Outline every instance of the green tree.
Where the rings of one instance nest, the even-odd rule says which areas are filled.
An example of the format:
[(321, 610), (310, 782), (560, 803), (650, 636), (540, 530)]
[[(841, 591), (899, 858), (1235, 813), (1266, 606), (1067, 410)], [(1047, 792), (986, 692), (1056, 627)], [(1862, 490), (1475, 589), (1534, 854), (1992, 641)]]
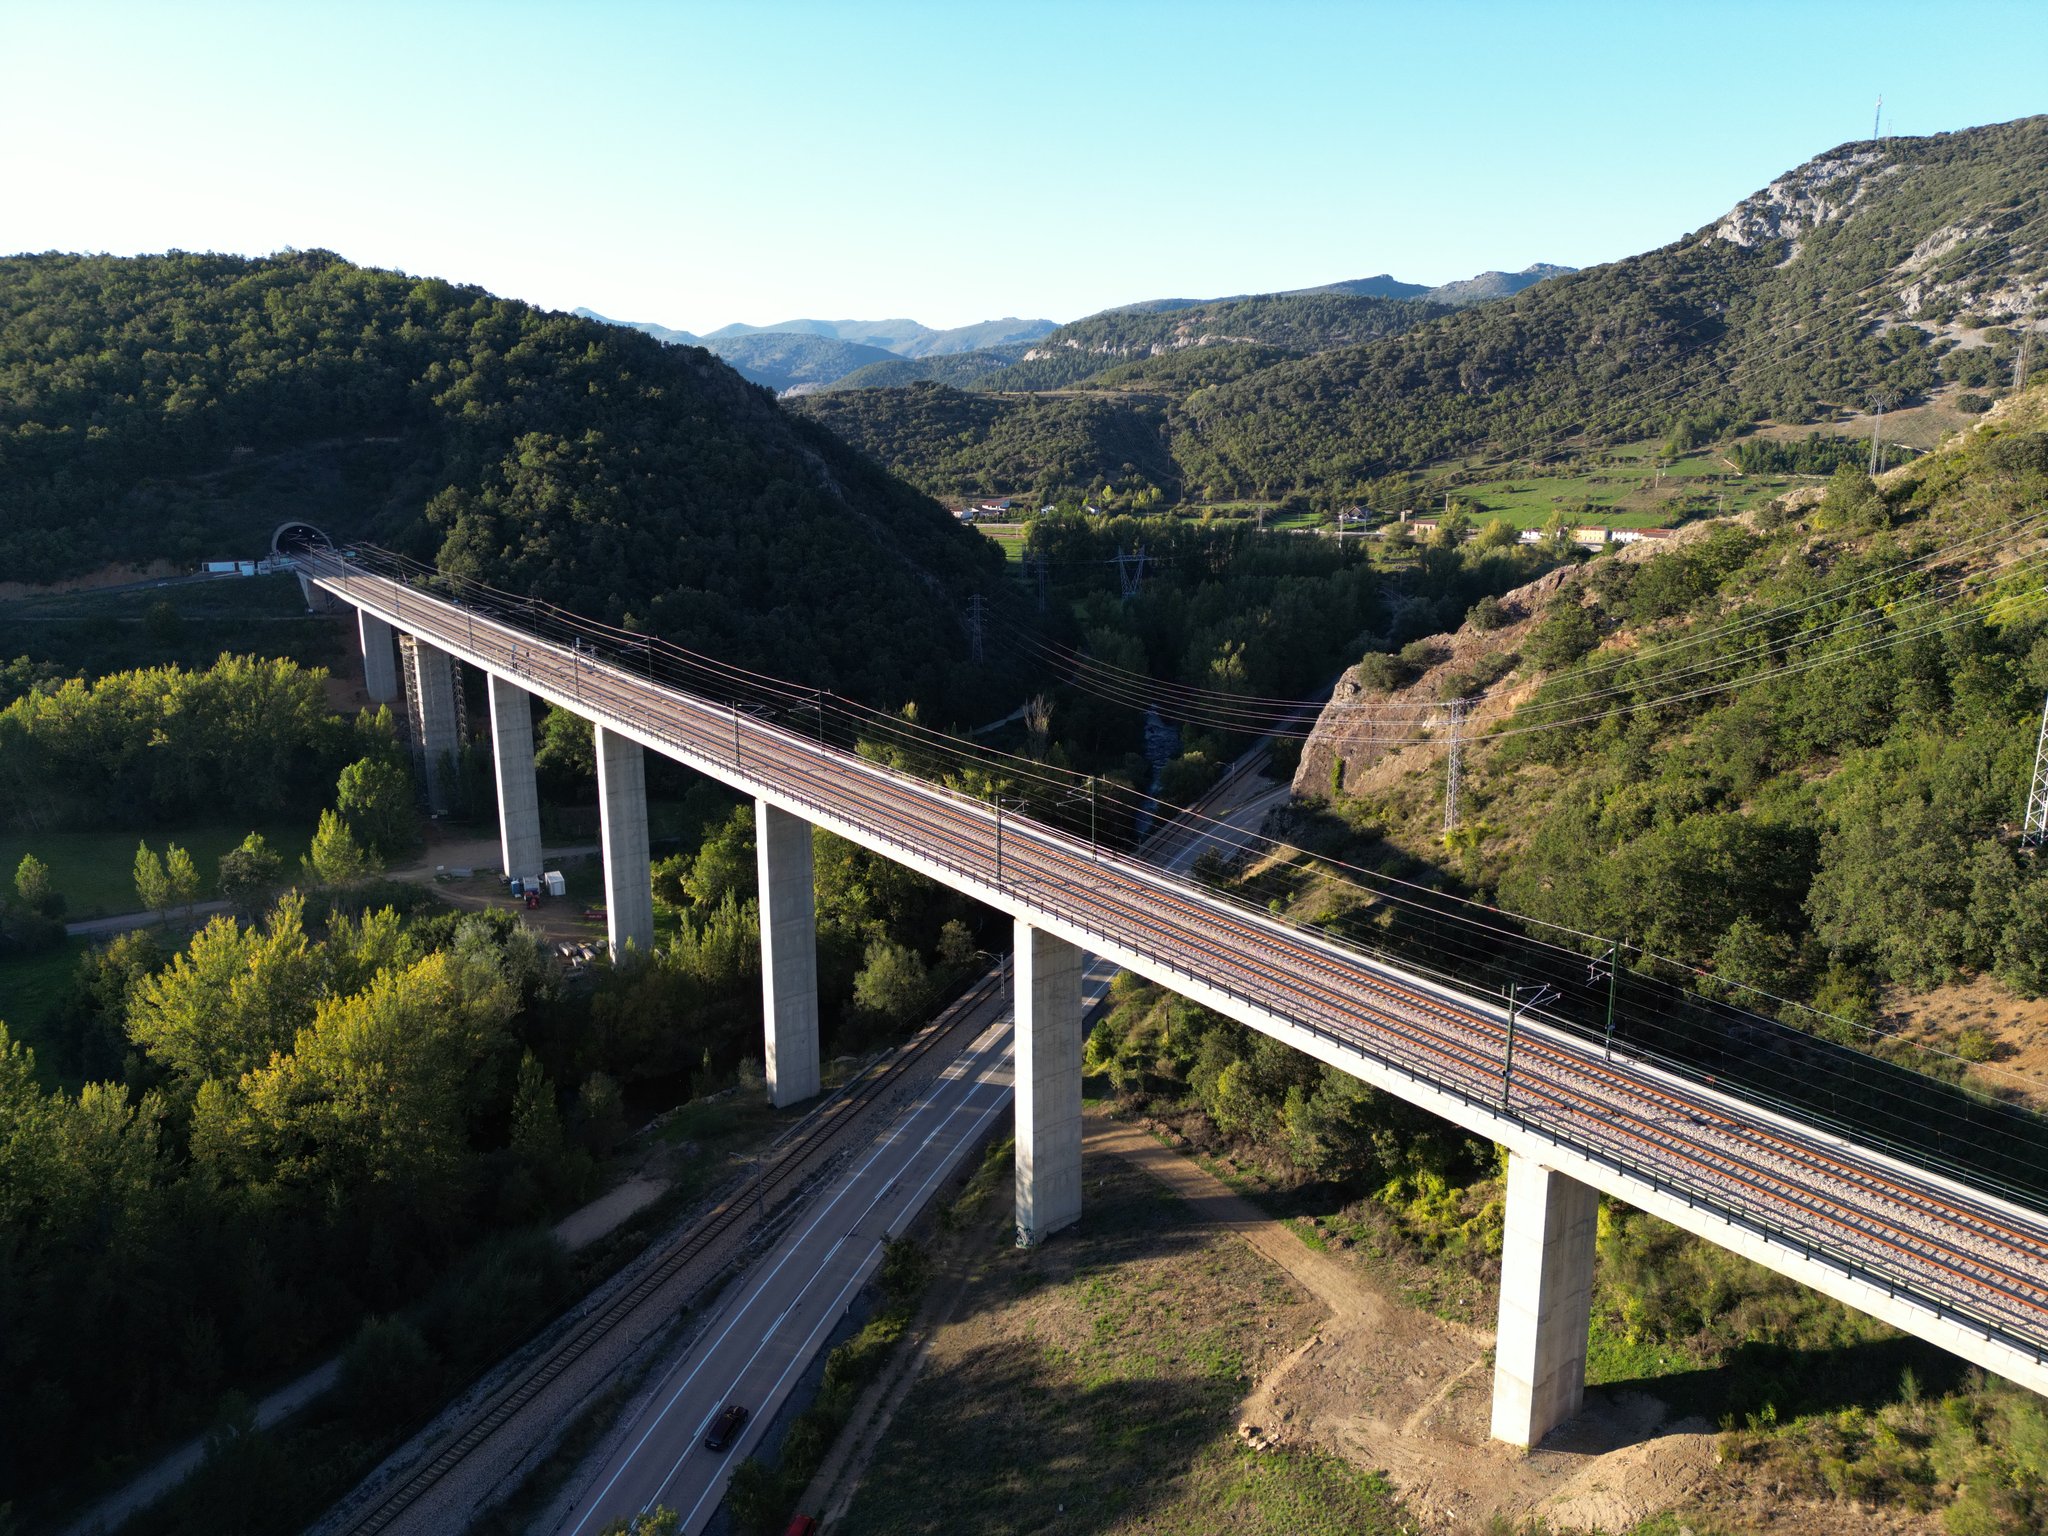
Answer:
[(128, 1034), (152, 1059), (194, 1083), (210, 1078), (233, 1079), (290, 1047), (297, 1032), (311, 1022), (327, 983), (325, 960), (304, 934), (303, 901), (291, 896), (278, 904), (264, 930), (244, 926), (225, 914), (207, 923), (170, 965), (134, 985), (127, 1018)]
[(942, 925), (938, 945), (938, 955), (941, 965), (957, 970), (973, 962), (977, 952), (972, 932), (965, 923), (957, 919), (949, 919)]
[(218, 886), (222, 897), (229, 901), (246, 920), (263, 907), (279, 883), (282, 875), (283, 861), (261, 834), (251, 831), (241, 844), (220, 857), (218, 871)]
[(563, 1151), (563, 1131), (554, 1089), (532, 1050), (525, 1051), (519, 1064), (513, 1101), (510, 1146), (516, 1157), (537, 1173), (552, 1173)]
[(135, 888), (143, 909), (156, 913), (160, 921), (167, 920), (174, 898), (171, 883), (163, 859), (144, 843), (138, 845), (133, 868)]
[(752, 805), (741, 805), (705, 839), (683, 883), (693, 903), (701, 907), (716, 907), (730, 895), (742, 900), (753, 897), (757, 880), (754, 814)]
[(593, 1157), (606, 1157), (624, 1141), (628, 1131), (622, 1096), (617, 1081), (604, 1073), (594, 1072), (584, 1082), (577, 1094), (576, 1113), (577, 1136), (583, 1146)]
[(1593, 616), (1574, 594), (1568, 592), (1552, 603), (1544, 618), (1531, 633), (1526, 654), (1538, 668), (1553, 671), (1569, 666), (1595, 648), (1599, 640), (1599, 632)]
[(304, 872), (313, 883), (324, 886), (345, 886), (358, 883), (377, 872), (378, 863), (356, 843), (347, 824), (335, 811), (322, 811), (319, 825), (308, 852), (301, 861)]
[(415, 801), (410, 774), (393, 757), (378, 755), (361, 759), (342, 769), (337, 786), (336, 809), (356, 841), (372, 856), (385, 861), (410, 851), (418, 842)]
[(188, 851), (175, 843), (167, 845), (164, 860), (165, 875), (172, 902), (189, 913), (201, 894), (201, 880), (195, 863)]
[(894, 1026), (908, 1023), (922, 1012), (929, 1000), (929, 977), (924, 963), (914, 950), (887, 938), (875, 938), (867, 947), (864, 964), (854, 982), (855, 1001), (865, 1010)]
[(1489, 553), (1514, 548), (1519, 542), (1519, 531), (1508, 518), (1498, 516), (1489, 520), (1481, 529), (1472, 546), (1478, 553)]
[(56, 919), (62, 916), (66, 907), (65, 897), (56, 888), (49, 867), (32, 853), (25, 853), (14, 875), (16, 895), (25, 907), (44, 918)]

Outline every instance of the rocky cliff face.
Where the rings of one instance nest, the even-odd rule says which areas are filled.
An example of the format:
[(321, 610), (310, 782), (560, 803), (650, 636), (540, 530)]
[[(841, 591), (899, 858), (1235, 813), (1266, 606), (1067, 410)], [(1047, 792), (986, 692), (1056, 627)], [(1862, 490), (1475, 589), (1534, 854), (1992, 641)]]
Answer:
[[(1293, 787), (1299, 797), (1329, 797), (1334, 784), (1353, 796), (1382, 790), (1409, 772), (1440, 764), (1451, 722), (1453, 698), (1466, 698), (1463, 729), (1468, 738), (1511, 713), (1533, 692), (1542, 679), (1508, 668), (1552, 601), (1577, 600), (1589, 567), (1568, 564), (1505, 594), (1500, 601), (1510, 621), (1494, 630), (1480, 630), (1467, 623), (1455, 631), (1427, 637), (1434, 659), (1412, 683), (1391, 693), (1365, 684), (1355, 666), (1344, 674), (1304, 744)], [(1702, 536), (1715, 522), (1691, 525), (1670, 541), (1626, 545), (1607, 558), (1634, 561), (1651, 558)], [(1502, 672), (1497, 681), (1472, 688), (1472, 678)]]
[(1741, 202), (1714, 227), (1714, 236), (1745, 248), (1778, 240), (1793, 241), (1791, 256), (1796, 256), (1800, 236), (1820, 225), (1846, 216), (1867, 191), (1873, 174), (1897, 173), (1899, 166), (1885, 164), (1885, 156), (1875, 145), (1842, 149), (1812, 160)]

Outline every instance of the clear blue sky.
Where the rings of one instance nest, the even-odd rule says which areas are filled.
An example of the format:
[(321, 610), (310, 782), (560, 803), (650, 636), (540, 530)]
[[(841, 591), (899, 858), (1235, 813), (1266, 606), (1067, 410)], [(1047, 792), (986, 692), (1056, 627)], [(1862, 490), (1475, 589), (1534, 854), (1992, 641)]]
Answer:
[(1887, 3), (1365, 4), (1040, 3), (434, 4), (0, 2), (0, 251), (334, 248), (353, 260), (468, 281), (535, 302), (702, 330), (733, 320), (909, 316), (940, 326), (1009, 314), (1065, 319), (1140, 297), (1272, 290), (1380, 272), (1428, 283), (1541, 259), (1588, 266), (1687, 233), (1813, 152), (1868, 134), (1875, 94), (1900, 133), (1931, 133), (2048, 110), (2035, 61), (2048, 56), (2048, 5)]

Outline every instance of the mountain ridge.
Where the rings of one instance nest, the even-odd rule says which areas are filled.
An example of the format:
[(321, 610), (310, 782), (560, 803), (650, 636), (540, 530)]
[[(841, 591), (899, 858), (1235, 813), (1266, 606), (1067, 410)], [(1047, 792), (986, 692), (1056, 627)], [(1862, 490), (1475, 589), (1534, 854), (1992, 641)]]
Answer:
[[(2010, 385), (2021, 317), (2048, 317), (2048, 115), (1922, 138), (1846, 144), (1811, 158), (1676, 241), (1614, 262), (1541, 278), (1506, 296), (1439, 311), (1393, 334), (1273, 356), (1247, 351), (1249, 330), (1222, 324), (1166, 366), (1157, 358), (1093, 368), (1079, 357), (1042, 357), (972, 379), (977, 389), (1144, 389), (1157, 398), (1174, 471), (1169, 482), (1153, 478), (1110, 434), (1092, 452), (1074, 439), (1076, 420), (1061, 418), (1059, 449), (1036, 455), (1010, 431), (942, 394), (848, 402), (833, 391), (804, 406), (935, 494), (979, 487), (996, 469), (961, 452), (975, 433), (1003, 443), (1002, 464), (1043, 466), (1028, 486), (1042, 495), (1159, 492), (1208, 503), (1309, 494), (1332, 506), (1363, 500), (1406, 506), (1414, 475), (1458, 474), (1458, 460), (1530, 464), (1679, 432), (1703, 442), (1759, 422), (1815, 426), (1865, 412), (1878, 391), (1893, 404), (1938, 396), (1982, 399)], [(1090, 323), (1201, 333), (1197, 305), (1175, 303), (1114, 310), (1054, 333), (1034, 350), (1053, 353)], [(1088, 466), (1080, 485), (1045, 479), (1060, 466)], [(1238, 302), (1304, 305), (1327, 293)], [(936, 429), (948, 409), (960, 417), (958, 437)]]

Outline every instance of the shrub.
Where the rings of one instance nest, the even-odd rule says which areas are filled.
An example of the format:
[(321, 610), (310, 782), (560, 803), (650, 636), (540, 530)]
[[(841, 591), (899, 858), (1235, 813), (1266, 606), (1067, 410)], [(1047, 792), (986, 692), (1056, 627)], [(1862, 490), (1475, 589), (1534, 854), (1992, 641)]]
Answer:
[(1499, 629), (1511, 622), (1511, 616), (1505, 605), (1495, 596), (1489, 594), (1481, 599), (1467, 613), (1466, 622), (1473, 628), (1486, 633)]
[(1531, 635), (1527, 651), (1528, 659), (1541, 670), (1554, 671), (1572, 664), (1594, 649), (1599, 639), (1598, 628), (1591, 613), (1571, 595), (1551, 603), (1546, 616)]
[(1366, 654), (1359, 663), (1357, 673), (1360, 683), (1366, 688), (1381, 692), (1393, 692), (1405, 686), (1411, 679), (1411, 673), (1396, 656), (1384, 651), (1374, 651)]
[(346, 1410), (364, 1426), (381, 1428), (406, 1419), (428, 1402), (440, 1383), (442, 1362), (414, 1324), (403, 1318), (371, 1318), (363, 1323), (343, 1354), (340, 1387)]

